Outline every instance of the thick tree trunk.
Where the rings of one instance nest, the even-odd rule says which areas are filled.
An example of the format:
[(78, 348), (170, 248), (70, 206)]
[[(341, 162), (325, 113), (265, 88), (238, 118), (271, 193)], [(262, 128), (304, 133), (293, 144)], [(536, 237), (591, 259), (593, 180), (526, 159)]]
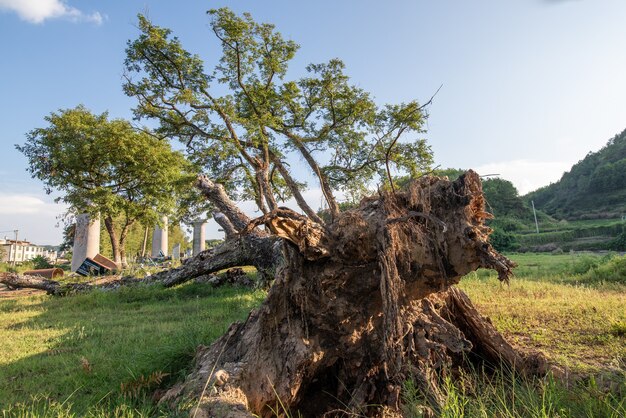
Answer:
[(250, 218), (241, 211), (226, 193), (222, 185), (214, 182), (205, 175), (199, 175), (196, 182), (196, 185), (206, 198), (213, 203), (220, 212), (226, 216), (234, 228), (238, 231), (242, 230), (250, 223)]
[(399, 409), (401, 387), (407, 379), (415, 379), (435, 410), (442, 404), (438, 376), (453, 367), (460, 367), (466, 359), (480, 360), (490, 365), (504, 364), (523, 373), (545, 372), (545, 362), (539, 357), (529, 359), (516, 352), (485, 318), (481, 317), (464, 294), (453, 286), (464, 275), (480, 267), (496, 269), (501, 280), (508, 280), (513, 263), (493, 250), (487, 239), (490, 230), (482, 224), (487, 217), (479, 177), (471, 171), (454, 182), (436, 178), (422, 178), (405, 192), (384, 195), (363, 201), (359, 209), (342, 213), (327, 229), (293, 212), (280, 210), (261, 218), (275, 235), (284, 239), (284, 258), (265, 302), (242, 323), (234, 324), (225, 335), (211, 346), (198, 351), (195, 368), (186, 381), (172, 388), (162, 400), (167, 401), (190, 395), (202, 400), (201, 407), (208, 416), (244, 416), (249, 411), (263, 417), (301, 413), (305, 416), (335, 416), (340, 411), (362, 415), (381, 415), (384, 408)]
[(273, 162), (282, 177), (285, 181), (295, 200), (298, 205), (312, 221), (316, 222), (320, 224), (324, 224), (324, 222), (317, 214), (308, 204), (302, 195), (300, 189), (298, 185), (284, 165), (278, 158), (274, 158)]
[(118, 237), (114, 227), (114, 222), (112, 217), (109, 215), (104, 218), (105, 224), (106, 229), (109, 235), (112, 248), (113, 260), (120, 269), (123, 265), (122, 254)]
[(0, 283), (4, 284), (13, 289), (25, 288), (42, 290), (51, 295), (60, 296), (91, 291), (95, 289), (116, 289), (122, 286), (140, 283), (144, 281), (130, 277), (109, 276), (86, 283), (62, 283), (39, 276), (25, 275), (14, 273), (0, 273)]
[(149, 277), (145, 281), (162, 283), (167, 287), (174, 286), (204, 275), (214, 273), (228, 268), (242, 266), (255, 266), (258, 273), (258, 286), (267, 287), (274, 276), (276, 267), (282, 258), (279, 238), (270, 236), (259, 236), (255, 234), (251, 234), (238, 237), (235, 237), (212, 249), (207, 250), (188, 260), (181, 267), (156, 273)]

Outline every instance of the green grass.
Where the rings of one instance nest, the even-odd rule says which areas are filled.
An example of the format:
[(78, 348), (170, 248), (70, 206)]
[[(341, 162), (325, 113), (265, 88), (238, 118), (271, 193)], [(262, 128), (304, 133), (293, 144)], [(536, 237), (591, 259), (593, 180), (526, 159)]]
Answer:
[[(262, 292), (236, 288), (213, 289), (206, 285), (189, 284), (173, 289), (165, 289), (155, 286), (127, 288), (112, 292), (95, 292), (63, 298), (53, 298), (45, 296), (0, 300), (0, 339), (3, 343), (0, 352), (0, 410), (7, 416), (56, 416), (63, 411), (81, 416), (91, 415), (116, 416), (116, 409), (123, 416), (147, 416), (156, 412), (149, 399), (134, 399), (121, 393), (121, 384), (144, 380), (154, 373), (169, 374), (165, 379), (174, 380), (183, 377), (197, 346), (210, 343), (222, 334), (233, 321), (242, 319), (265, 297)], [(41, 396), (47, 397), (51, 402), (43, 400)]]
[[(232, 321), (242, 318), (265, 297), (263, 292), (231, 288), (212, 289), (208, 285), (190, 284), (167, 290), (157, 286), (125, 288), (121, 290), (60, 297), (41, 296), (0, 299), (0, 417), (127, 417), (174, 416), (175, 412), (157, 408), (148, 396), (159, 385), (149, 377), (164, 375), (162, 385), (166, 386), (185, 375), (197, 345), (209, 343), (222, 334)], [(547, 380), (524, 381), (505, 371), (492, 375), (469, 371), (455, 380), (443, 380), (448, 398), (442, 417), (613, 417), (626, 416), (626, 308), (626, 257), (567, 254), (511, 254), (519, 266), (510, 285), (501, 284), (490, 271), (480, 271), (463, 278), (461, 285), (479, 309), (520, 350), (538, 350), (567, 370), (568, 380), (564, 383)], [(408, 381), (404, 393), (407, 416), (419, 417), (419, 406), (424, 404), (412, 382)], [(127, 387), (142, 386), (139, 396), (124, 395), (121, 384)]]
[[(510, 371), (500, 371), (493, 374), (471, 370), (462, 373), (453, 379), (449, 376), (443, 379), (442, 385), (446, 399), (439, 416), (443, 418), (478, 417), (490, 418), (494, 417), (503, 418), (563, 418), (567, 417), (578, 418), (623, 418), (626, 413), (626, 398), (618, 391), (612, 392), (601, 389), (593, 379), (568, 386), (557, 382), (550, 376), (545, 379), (530, 380), (521, 378)], [(404, 409), (404, 416), (408, 418), (416, 418), (425, 416), (423, 407), (425, 403), (415, 384), (410, 379), (406, 384), (403, 391)], [(625, 391), (626, 387), (622, 382), (621, 393)]]
[(565, 285), (558, 282), (550, 282), (547, 277), (543, 280), (513, 279), (509, 285), (500, 283), (495, 277), (481, 278), (475, 273), (462, 280), (460, 287), (466, 292), (482, 314), (488, 316), (506, 338), (519, 348), (540, 350), (545, 353), (549, 360), (566, 367), (574, 374), (605, 374), (608, 378), (621, 370), (626, 372), (626, 338), (619, 335), (620, 324), (626, 323), (626, 287), (605, 289), (596, 287)]
[[(480, 373), (474, 370), (464, 372), (453, 380), (447, 376), (442, 382), (445, 389), (446, 401), (441, 412), (441, 417), (495, 417), (508, 418), (541, 417), (606, 417), (617, 418), (626, 416), (626, 267), (626, 257), (579, 255), (515, 254), (510, 257), (517, 262), (516, 276), (509, 285), (500, 283), (492, 272), (482, 271), (470, 274), (459, 285), (469, 296), (483, 315), (488, 316), (496, 327), (515, 347), (524, 351), (542, 351), (550, 362), (559, 366), (566, 372), (563, 382), (552, 379), (524, 379), (510, 372), (501, 370), (494, 374)], [(409, 380), (404, 389), (405, 417), (422, 417), (424, 403), (414, 382)]]

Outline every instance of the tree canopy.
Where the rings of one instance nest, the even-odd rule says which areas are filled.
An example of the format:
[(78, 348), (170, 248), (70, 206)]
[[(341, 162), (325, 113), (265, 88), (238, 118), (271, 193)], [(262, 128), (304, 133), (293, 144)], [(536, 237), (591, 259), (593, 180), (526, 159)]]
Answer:
[(160, 215), (170, 213), (176, 202), (177, 191), (191, 187), (190, 165), (180, 152), (173, 151), (167, 141), (161, 141), (147, 133), (138, 131), (127, 121), (120, 119), (109, 120), (107, 112), (97, 115), (81, 106), (71, 109), (60, 110), (45, 117), (48, 126), (30, 131), (24, 144), (15, 147), (27, 157), (29, 165), (27, 169), (34, 177), (42, 181), (47, 193), (55, 191), (61, 193), (56, 200), (66, 203), (73, 214), (86, 212), (94, 216), (102, 215), (110, 237), (116, 262), (122, 262), (124, 255), (124, 243), (130, 226), (137, 221), (149, 224), (157, 223)]
[(431, 164), (431, 151), (424, 140), (415, 138), (423, 129), (425, 114), (416, 101), (379, 107), (366, 91), (350, 83), (343, 63), (338, 59), (306, 66), (307, 76), (294, 80), (288, 78), (288, 66), (299, 47), (294, 41), (284, 39), (272, 24), (256, 23), (249, 14), (237, 15), (227, 8), (208, 11), (211, 29), (221, 48), (221, 59), (209, 71), (199, 56), (187, 51), (169, 29), (156, 26), (144, 16), (139, 16), (140, 37), (128, 42), (124, 88), (127, 95), (137, 98), (138, 104), (134, 110), (136, 117), (155, 119), (160, 123), (155, 133), (165, 138), (176, 138), (184, 143), (190, 160), (200, 165), (210, 178), (223, 185), (236, 197), (253, 199), (264, 214), (277, 207), (277, 202), (293, 196), (300, 207), (311, 219), (322, 221), (304, 199), (301, 193), (304, 183), (296, 178), (297, 172), (289, 166), (289, 157), (304, 160), (309, 170), (318, 181), (331, 215), (335, 217), (339, 210), (336, 193), (360, 191), (376, 182), (386, 182), (394, 174), (418, 174)]

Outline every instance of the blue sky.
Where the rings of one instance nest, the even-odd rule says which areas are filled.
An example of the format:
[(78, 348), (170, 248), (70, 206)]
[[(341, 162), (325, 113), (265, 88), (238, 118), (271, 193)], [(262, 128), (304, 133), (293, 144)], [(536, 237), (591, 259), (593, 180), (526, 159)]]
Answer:
[[(558, 179), (562, 172), (626, 127), (626, 3), (622, 0), (472, 0), (419, 0), (249, 1), (208, 1), (0, 0), (0, 230), (20, 229), (20, 236), (42, 244), (57, 244), (62, 236), (55, 218), (66, 209), (44, 194), (41, 184), (28, 176), (25, 158), (13, 148), (30, 129), (44, 126), (43, 118), (52, 111), (83, 104), (95, 112), (109, 111), (111, 116), (131, 118), (132, 100), (124, 96), (120, 85), (126, 40), (137, 37), (136, 13), (147, 13), (156, 24), (171, 28), (187, 49), (202, 56), (210, 67), (218, 56), (219, 47), (208, 28), (206, 9), (227, 6), (238, 12), (249, 11), (256, 20), (274, 23), (282, 33), (302, 46), (291, 67), (291, 76), (301, 75), (306, 64), (338, 57), (343, 60), (354, 83), (371, 92), (379, 103), (394, 103), (416, 99), (425, 102), (440, 85), (444, 84), (430, 109), (427, 138), (434, 151), (436, 163), (444, 167), (474, 168), (481, 174), (498, 173), (513, 182), (523, 194)], [(208, 236), (215, 236), (215, 227), (209, 227)]]

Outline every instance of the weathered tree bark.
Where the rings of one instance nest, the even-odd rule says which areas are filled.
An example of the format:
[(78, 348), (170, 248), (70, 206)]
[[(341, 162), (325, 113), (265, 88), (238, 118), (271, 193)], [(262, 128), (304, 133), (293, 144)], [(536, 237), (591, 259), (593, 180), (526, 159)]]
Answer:
[(47, 294), (59, 296), (90, 291), (97, 289), (115, 289), (126, 285), (142, 283), (143, 279), (137, 279), (130, 277), (111, 276), (90, 282), (82, 283), (62, 283), (39, 276), (25, 275), (14, 273), (0, 273), (0, 283), (7, 285), (9, 288), (16, 289), (24, 288), (41, 290), (46, 291)]
[(238, 231), (242, 230), (250, 223), (250, 218), (241, 211), (226, 193), (222, 185), (214, 182), (204, 175), (199, 175), (196, 184), (205, 197), (213, 203), (219, 211), (225, 215), (233, 226)]
[(161, 283), (168, 287), (174, 286), (204, 275), (217, 272), (228, 268), (242, 266), (255, 266), (258, 273), (258, 286), (267, 287), (274, 276), (276, 265), (280, 263), (282, 256), (279, 237), (269, 236), (259, 236), (255, 233), (228, 239), (222, 244), (212, 249), (207, 250), (188, 260), (180, 267), (156, 273), (146, 278), (146, 282), (156, 282)]
[(422, 178), (406, 191), (365, 200), (358, 209), (342, 213), (327, 229), (293, 212), (279, 209), (250, 225), (263, 221), (275, 235), (284, 239), (282, 264), (265, 302), (242, 323), (233, 324), (226, 334), (212, 345), (198, 351), (194, 370), (187, 379), (170, 390), (162, 400), (168, 402), (188, 395), (201, 400), (200, 407), (210, 416), (248, 416), (246, 410), (264, 417), (300, 412), (305, 416), (335, 416), (339, 410), (371, 416), (381, 414), (382, 408), (399, 409), (401, 387), (407, 379), (413, 378), (436, 411), (443, 399), (438, 377), (453, 367), (460, 367), (468, 359), (514, 368), (521, 373), (545, 372), (545, 362), (539, 357), (528, 358), (515, 351), (485, 318), (481, 317), (464, 294), (453, 286), (464, 275), (480, 267), (496, 269), (501, 280), (508, 280), (513, 263), (493, 250), (487, 239), (490, 231), (483, 223), (487, 217), (479, 177), (471, 171), (454, 182), (432, 177)]
[(213, 217), (216, 222), (222, 229), (225, 235), (225, 238), (228, 239), (234, 237), (238, 232), (232, 224), (224, 214), (220, 212), (214, 212)]

